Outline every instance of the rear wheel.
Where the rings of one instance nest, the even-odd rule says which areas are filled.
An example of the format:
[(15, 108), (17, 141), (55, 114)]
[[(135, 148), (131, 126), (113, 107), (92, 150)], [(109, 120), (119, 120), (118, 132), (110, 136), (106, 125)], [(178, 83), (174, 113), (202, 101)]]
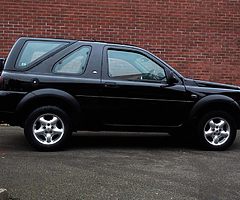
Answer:
[(63, 147), (71, 133), (71, 128), (69, 117), (63, 110), (57, 107), (53, 106), (44, 106), (35, 110), (30, 114), (25, 123), (24, 132), (27, 139), (30, 144), (35, 148), (42, 151), (50, 151), (57, 150), (62, 147)]
[(212, 150), (224, 150), (231, 146), (233, 143), (235, 139), (237, 130), (236, 129), (236, 123), (232, 117), (232, 116), (225, 112), (219, 111), (213, 111), (208, 113), (201, 117), (197, 127), (198, 138), (201, 144), (205, 149)]

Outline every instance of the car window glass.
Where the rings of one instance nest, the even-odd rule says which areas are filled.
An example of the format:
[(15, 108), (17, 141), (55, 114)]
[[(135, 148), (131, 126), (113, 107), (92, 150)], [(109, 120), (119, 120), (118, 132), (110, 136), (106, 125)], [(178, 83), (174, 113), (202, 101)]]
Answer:
[(132, 80), (151, 81), (166, 81), (166, 75), (164, 69), (160, 66), (147, 57), (143, 55), (138, 53), (132, 52), (113, 50), (108, 50), (108, 73), (110, 77), (118, 79)]
[(91, 47), (87, 46), (85, 46), (76, 50), (65, 57), (56, 63), (53, 69), (53, 72), (58, 73), (63, 73), (78, 74), (82, 74), (85, 70), (87, 63), (88, 58), (90, 53)]
[(16, 67), (19, 68), (23, 69), (26, 68), (32, 63), (41, 57), (42, 57), (49, 53), (54, 51), (63, 46), (67, 44), (66, 42), (62, 42), (46, 41), (27, 41), (24, 45), (17, 62)]

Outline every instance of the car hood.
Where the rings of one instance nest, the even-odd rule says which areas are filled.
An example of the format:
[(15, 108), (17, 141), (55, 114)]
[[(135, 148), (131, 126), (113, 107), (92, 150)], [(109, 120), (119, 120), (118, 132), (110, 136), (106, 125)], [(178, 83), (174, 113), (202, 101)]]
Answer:
[(226, 84), (224, 84), (213, 82), (198, 80), (193, 80), (193, 83), (194, 81), (196, 85), (200, 87), (207, 87), (216, 88), (229, 89), (240, 90), (240, 87), (238, 86)]

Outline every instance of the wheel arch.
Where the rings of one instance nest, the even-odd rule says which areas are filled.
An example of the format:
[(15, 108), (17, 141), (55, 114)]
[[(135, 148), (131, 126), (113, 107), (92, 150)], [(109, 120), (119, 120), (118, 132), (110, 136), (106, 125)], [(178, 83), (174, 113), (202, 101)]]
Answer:
[(33, 91), (29, 93), (25, 96), (23, 98), (19, 103), (16, 108), (17, 118), (20, 125), (22, 125), (28, 114), (35, 109), (39, 107), (49, 105), (56, 106), (66, 111), (68, 115), (72, 118), (75, 126), (77, 122), (76, 117), (76, 116), (81, 110), (80, 105), (76, 99), (70, 94), (64, 91), (56, 89), (38, 89), (40, 90)]
[(237, 126), (237, 128), (240, 128), (238, 121), (240, 121), (240, 108), (237, 102), (235, 101), (231, 98), (227, 96), (221, 95), (209, 95), (211, 96), (207, 96), (199, 100), (193, 107), (189, 115), (188, 122), (192, 123), (196, 122), (197, 119), (207, 112), (215, 110), (219, 110), (224, 111), (232, 115), (232, 116), (236, 122)]

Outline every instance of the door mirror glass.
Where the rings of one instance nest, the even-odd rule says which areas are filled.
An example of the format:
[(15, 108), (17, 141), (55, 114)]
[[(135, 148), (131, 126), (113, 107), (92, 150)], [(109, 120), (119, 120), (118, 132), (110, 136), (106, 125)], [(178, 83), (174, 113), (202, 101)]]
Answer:
[(3, 71), (4, 68), (5, 58), (0, 58), (0, 71)]
[(175, 76), (173, 72), (171, 72), (168, 74), (167, 83), (171, 85), (171, 84), (178, 83), (178, 80)]

